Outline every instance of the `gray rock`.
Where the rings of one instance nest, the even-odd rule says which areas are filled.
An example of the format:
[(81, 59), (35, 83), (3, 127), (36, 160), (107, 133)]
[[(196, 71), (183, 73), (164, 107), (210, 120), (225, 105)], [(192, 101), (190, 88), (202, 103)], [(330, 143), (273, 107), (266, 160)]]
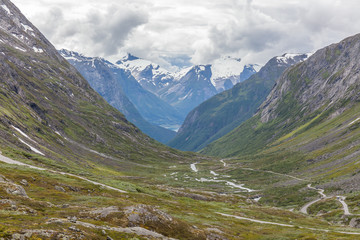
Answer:
[(66, 191), (63, 187), (59, 186), (55, 186), (55, 189), (62, 192), (66, 192)]
[(68, 220), (73, 223), (76, 223), (77, 221), (77, 217), (75, 216), (71, 217), (68, 217)]
[(74, 226), (70, 226), (69, 229), (70, 230), (76, 232), (80, 232), (82, 231)]
[(109, 207), (95, 210), (90, 212), (90, 214), (97, 215), (97, 217), (102, 218), (104, 218), (113, 213), (117, 213), (121, 211), (117, 208), (119, 207), (113, 206), (111, 206)]
[(28, 198), (28, 197), (24, 188), (23, 187), (16, 184), (8, 183), (6, 187), (6, 192), (12, 195), (16, 195)]
[(20, 182), (20, 184), (24, 186), (28, 186), (29, 185), (26, 179), (22, 179)]
[(360, 218), (352, 218), (349, 224), (351, 228), (352, 227), (355, 228), (360, 228)]

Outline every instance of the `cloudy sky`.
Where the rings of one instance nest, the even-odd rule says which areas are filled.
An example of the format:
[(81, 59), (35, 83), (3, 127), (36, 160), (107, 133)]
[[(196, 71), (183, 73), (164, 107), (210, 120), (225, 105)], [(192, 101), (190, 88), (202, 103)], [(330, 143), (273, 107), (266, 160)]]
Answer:
[(346, 37), (360, 32), (360, 0), (101, 0), (39, 0), (35, 1), (23, 0), (12, 0), (21, 10), (50, 40), (58, 48), (65, 48), (83, 53), (89, 56), (100, 56), (115, 61), (128, 52), (138, 56), (158, 63), (169, 69), (177, 69), (171, 66), (186, 66), (192, 64), (207, 64), (222, 56), (231, 56), (243, 58), (245, 62), (263, 64), (272, 57), (286, 53), (299, 53), (312, 52), (322, 47), (341, 40)]

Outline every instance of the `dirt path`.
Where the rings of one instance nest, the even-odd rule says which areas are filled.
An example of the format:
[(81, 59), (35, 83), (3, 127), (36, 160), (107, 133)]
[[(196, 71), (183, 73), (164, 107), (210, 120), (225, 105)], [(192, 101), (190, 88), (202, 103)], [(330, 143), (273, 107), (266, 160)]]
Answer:
[(74, 174), (67, 173), (59, 171), (56, 171), (44, 168), (38, 167), (20, 162), (9, 158), (2, 155), (0, 151), (0, 161), (6, 163), (14, 165), (22, 166), (38, 170), (42, 171), (46, 171), (54, 173), (68, 176), (75, 177), (88, 182), (92, 183), (92, 184), (104, 187), (108, 189), (123, 193), (125, 193), (127, 192), (117, 188), (116, 188), (94, 181), (88, 179), (84, 177), (79, 176)]
[(331, 232), (344, 234), (349, 235), (360, 235), (360, 233), (358, 232), (354, 232), (338, 231), (323, 229), (314, 228), (297, 226), (297, 225), (286, 224), (260, 220), (248, 218), (232, 215), (220, 213), (216, 213), (223, 216), (235, 218), (241, 220), (248, 221), (261, 224), (266, 224), (279, 226), (283, 227), (298, 228), (305, 229), (309, 230), (314, 231)]
[[(312, 184), (308, 184), (307, 187), (312, 190), (316, 190), (321, 196), (321, 198), (314, 200), (304, 205), (300, 210), (301, 213), (308, 214), (307, 210), (311, 205), (315, 204), (315, 203), (325, 199), (329, 199), (333, 197), (329, 196), (328, 196), (324, 194), (325, 189), (315, 188), (310, 185)], [(344, 215), (352, 215), (349, 210), (347, 203), (345, 201), (346, 197), (342, 196), (337, 196), (336, 199), (338, 201), (342, 204), (344, 213)]]

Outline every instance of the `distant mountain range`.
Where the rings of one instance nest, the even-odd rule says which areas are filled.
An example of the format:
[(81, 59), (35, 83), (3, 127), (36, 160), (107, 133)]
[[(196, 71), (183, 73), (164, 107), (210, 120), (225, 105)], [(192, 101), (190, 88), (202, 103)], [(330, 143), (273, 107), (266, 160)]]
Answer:
[(287, 68), (308, 58), (309, 54), (285, 54), (282, 56), (272, 58), (258, 73), (254, 74), (247, 80), (237, 84), (231, 89), (221, 93), (213, 97), (201, 104), (189, 113), (182, 126), (179, 130), (175, 138), (169, 142), (169, 146), (188, 151), (198, 151), (213, 141), (225, 135), (238, 126), (244, 121), (250, 118), (255, 113), (257, 109), (262, 103), (270, 92), (276, 81)]
[[(231, 87), (235, 84), (246, 79), (255, 73), (259, 66), (257, 65), (245, 65), (238, 59), (228, 57), (217, 60), (213, 65), (199, 65), (184, 69), (176, 73), (172, 73), (147, 60), (141, 59), (133, 55), (128, 54), (114, 64), (102, 58), (96, 57), (88, 57), (74, 51), (60, 50), (61, 55), (69, 61), (89, 82), (93, 88), (97, 91), (111, 104), (125, 114), (128, 119), (147, 134), (157, 140), (164, 143), (172, 139), (175, 135), (174, 130), (178, 130), (188, 113), (199, 104), (220, 92)], [(168, 132), (166, 129), (173, 130)]]
[[(121, 111), (125, 115), (127, 119), (141, 129), (145, 133), (156, 140), (166, 144), (175, 134), (175, 132), (158, 126), (164, 124), (173, 125), (177, 125), (181, 122), (179, 114), (170, 106), (151, 93), (143, 89), (130, 73), (101, 58), (94, 58), (86, 57), (78, 53), (66, 50), (60, 50), (59, 53), (73, 65), (87, 80), (90, 84), (92, 88), (98, 92), (102, 96), (114, 107)], [(145, 116), (146, 120), (142, 117)]]
[(198, 65), (187, 68), (175, 73), (172, 73), (149, 61), (128, 54), (116, 63), (117, 66), (130, 72), (141, 85), (145, 89), (153, 93), (174, 107), (181, 115), (185, 119), (186, 115), (194, 108), (204, 101), (217, 94), (232, 87), (237, 83), (245, 80), (258, 71), (261, 66), (254, 64), (244, 64), (241, 59), (229, 57), (224, 57), (215, 61), (212, 65)]

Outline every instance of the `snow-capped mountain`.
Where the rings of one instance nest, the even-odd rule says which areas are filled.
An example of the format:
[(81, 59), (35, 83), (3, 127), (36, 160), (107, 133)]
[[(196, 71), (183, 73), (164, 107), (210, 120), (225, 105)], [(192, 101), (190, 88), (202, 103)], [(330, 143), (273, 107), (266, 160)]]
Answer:
[(161, 67), (157, 64), (153, 63), (150, 61), (139, 58), (130, 54), (128, 54), (120, 60), (116, 62), (117, 67), (122, 69), (129, 70), (135, 78), (144, 88), (156, 95), (158, 91), (167, 86), (172, 82), (174, 78), (172, 73)]
[[(146, 90), (135, 80), (130, 71), (121, 68), (102, 58), (96, 57), (87, 57), (81, 54), (75, 52), (64, 50), (60, 50), (61, 55), (66, 59), (87, 79), (91, 86), (111, 104), (125, 114), (125, 116), (147, 134), (156, 139), (163, 142), (167, 140), (163, 135), (172, 135), (158, 129), (155, 132), (155, 127), (151, 127), (149, 123), (171, 129), (176, 130), (183, 120), (178, 112), (170, 105), (152, 93)], [(145, 120), (149, 122), (145, 125)]]
[(224, 57), (217, 60), (212, 65), (198, 65), (183, 69), (178, 72), (173, 73), (150, 61), (139, 58), (130, 54), (128, 54), (115, 64), (120, 68), (130, 71), (135, 78), (141, 85), (145, 89), (155, 94), (176, 108), (184, 117), (195, 107), (216, 94), (231, 88), (236, 84), (247, 79), (259, 70), (261, 66), (254, 64), (245, 64), (240, 58)]
[(212, 74), (211, 79), (212, 84), (216, 88), (218, 92), (221, 92), (229, 89), (238, 83), (247, 79), (253, 74), (260, 70), (261, 66), (254, 64), (246, 64), (239, 58), (235, 58), (228, 56), (215, 60), (211, 67)]

